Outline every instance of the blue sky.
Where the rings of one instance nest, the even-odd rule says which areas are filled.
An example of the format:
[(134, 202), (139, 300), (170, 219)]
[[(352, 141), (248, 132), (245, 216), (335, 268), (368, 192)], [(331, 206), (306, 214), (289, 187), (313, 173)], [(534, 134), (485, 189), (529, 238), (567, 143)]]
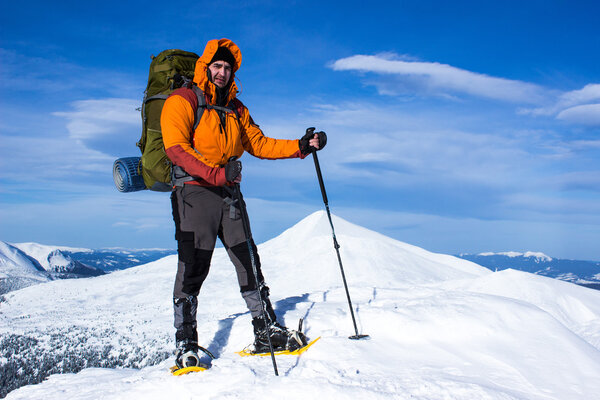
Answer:
[[(598, 2), (526, 1), (485, 2), (401, 1), (380, 3), (303, 1), (196, 2), (184, 9), (161, 2), (30, 2), (2, 2), (0, 15), (0, 240), (89, 247), (175, 247), (168, 194), (145, 192), (118, 194), (112, 181), (112, 162), (119, 157), (136, 155), (141, 125), (138, 111), (146, 82), (150, 56), (170, 47), (201, 53), (208, 39), (227, 37), (239, 44), (244, 59), (237, 75), (242, 91), (240, 97), (267, 136), (298, 139), (309, 125), (328, 132), (328, 147), (319, 154), (333, 213), (350, 221), (432, 251), (447, 253), (494, 251), (541, 251), (556, 257), (600, 260), (600, 32), (597, 27)], [(259, 243), (270, 238), (323, 206), (312, 160), (264, 161), (245, 155), (242, 187), (247, 199), (255, 238)]]

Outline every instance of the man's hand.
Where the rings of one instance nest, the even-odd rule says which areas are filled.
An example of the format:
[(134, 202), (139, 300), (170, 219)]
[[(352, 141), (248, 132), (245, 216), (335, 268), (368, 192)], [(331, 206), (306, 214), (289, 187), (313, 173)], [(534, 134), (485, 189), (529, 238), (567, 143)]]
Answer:
[(240, 183), (241, 179), (242, 163), (236, 160), (230, 160), (225, 166), (225, 176), (227, 181), (233, 183)]
[(326, 145), (327, 141), (327, 137), (324, 131), (314, 132), (316, 128), (312, 127), (307, 129), (305, 135), (300, 139), (299, 144), (300, 149), (302, 154), (306, 155), (314, 151), (317, 151), (321, 149)]

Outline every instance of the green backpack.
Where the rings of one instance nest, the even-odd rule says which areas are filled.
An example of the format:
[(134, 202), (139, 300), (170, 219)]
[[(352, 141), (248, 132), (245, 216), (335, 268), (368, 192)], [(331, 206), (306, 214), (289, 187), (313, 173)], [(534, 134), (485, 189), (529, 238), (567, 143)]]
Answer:
[(167, 192), (172, 190), (172, 165), (165, 152), (160, 123), (161, 112), (166, 99), (174, 90), (187, 84), (193, 79), (196, 62), (199, 56), (194, 53), (176, 49), (163, 50), (157, 57), (153, 56), (150, 66), (148, 81), (141, 110), (142, 118), (142, 135), (137, 144), (142, 154), (138, 168), (138, 172), (143, 178), (145, 186), (150, 190)]

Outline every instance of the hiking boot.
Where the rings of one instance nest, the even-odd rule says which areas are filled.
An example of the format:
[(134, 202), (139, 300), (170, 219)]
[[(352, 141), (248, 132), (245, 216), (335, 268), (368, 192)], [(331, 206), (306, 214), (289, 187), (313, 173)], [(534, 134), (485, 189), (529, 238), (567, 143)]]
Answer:
[(189, 340), (185, 340), (178, 343), (177, 346), (175, 364), (176, 362), (177, 367), (182, 368), (197, 366), (200, 364), (200, 358), (198, 354), (198, 346), (197, 342)]
[(269, 333), (270, 335), (271, 343), (273, 347), (273, 351), (280, 351), (287, 350), (292, 351), (304, 346), (307, 344), (307, 340), (304, 334), (298, 331), (290, 330), (276, 321), (268, 324), (268, 326), (261, 317), (255, 317), (252, 322), (254, 327), (255, 340), (254, 343), (254, 353), (264, 353), (270, 351), (269, 344)]

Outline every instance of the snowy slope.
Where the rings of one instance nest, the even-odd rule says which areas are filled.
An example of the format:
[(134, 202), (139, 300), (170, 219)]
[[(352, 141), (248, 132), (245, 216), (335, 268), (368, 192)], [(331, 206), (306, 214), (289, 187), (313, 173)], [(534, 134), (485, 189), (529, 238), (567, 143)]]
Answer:
[(199, 298), (199, 338), (218, 357), (207, 372), (175, 378), (166, 371), (173, 362), (171, 291), (176, 265), (176, 256), (101, 277), (79, 280), (50, 282), (8, 294), (0, 307), (0, 332), (2, 336), (1, 377), (31, 377), (32, 383), (40, 369), (27, 370), (28, 359), (34, 359), (50, 373), (100, 365), (142, 368), (87, 368), (76, 374), (53, 375), (42, 384), (25, 386), (8, 394), (7, 399), (97, 399), (163, 398), (247, 399), (282, 398), (375, 399), (592, 399), (600, 392), (600, 292), (530, 274), (510, 270), (494, 273), (473, 263), (450, 256), (434, 254), (335, 218), (334, 222), (360, 330), (372, 337), (367, 341), (350, 341), (346, 336), (354, 334), (327, 219), (323, 212), (311, 215), (276, 238), (258, 247), (276, 311), (288, 326), (294, 326), (300, 317), (306, 317), (305, 330), (309, 336), (323, 338), (301, 357), (278, 357), (280, 377), (274, 377), (270, 358), (241, 358), (234, 353), (252, 341), (250, 317), (240, 296), (233, 267), (222, 249), (215, 251), (212, 269)]
[(74, 252), (91, 252), (91, 249), (81, 248), (77, 248), (62, 246), (45, 245), (31, 242), (25, 243), (14, 243), (12, 245), (37, 260), (46, 271), (52, 271), (52, 266), (50, 262), (50, 256), (57, 251)]
[[(176, 253), (176, 251), (171, 249), (137, 249), (133, 250), (129, 249), (115, 248), (93, 249), (46, 245), (28, 242), (30, 243), (17, 243), (11, 245), (18, 248), (31, 257), (35, 259), (48, 271), (58, 271), (65, 270), (64, 265), (69, 270), (69, 264), (79, 266), (83, 265), (107, 272), (131, 267), (154, 261), (160, 258)], [(88, 275), (95, 276), (93, 273)]]
[(115, 248), (105, 249), (91, 249), (44, 245), (36, 243), (24, 243), (10, 244), (0, 241), (0, 295), (8, 292), (54, 279), (78, 278), (102, 275), (106, 272), (128, 268), (150, 262), (174, 253), (174, 250), (162, 249), (140, 249), (132, 250)]
[(36, 261), (31, 259), (19, 249), (4, 242), (0, 241), (0, 295), (10, 291), (15, 290), (35, 284), (48, 281), (51, 279), (41, 266)]
[(94, 250), (77, 248), (50, 246), (33, 243), (20, 243), (12, 245), (25, 253), (31, 258), (36, 260), (51, 277), (59, 279), (77, 278), (104, 275), (104, 271), (96, 267), (84, 264), (71, 258), (68, 253), (71, 252), (81, 252), (90, 253)]

